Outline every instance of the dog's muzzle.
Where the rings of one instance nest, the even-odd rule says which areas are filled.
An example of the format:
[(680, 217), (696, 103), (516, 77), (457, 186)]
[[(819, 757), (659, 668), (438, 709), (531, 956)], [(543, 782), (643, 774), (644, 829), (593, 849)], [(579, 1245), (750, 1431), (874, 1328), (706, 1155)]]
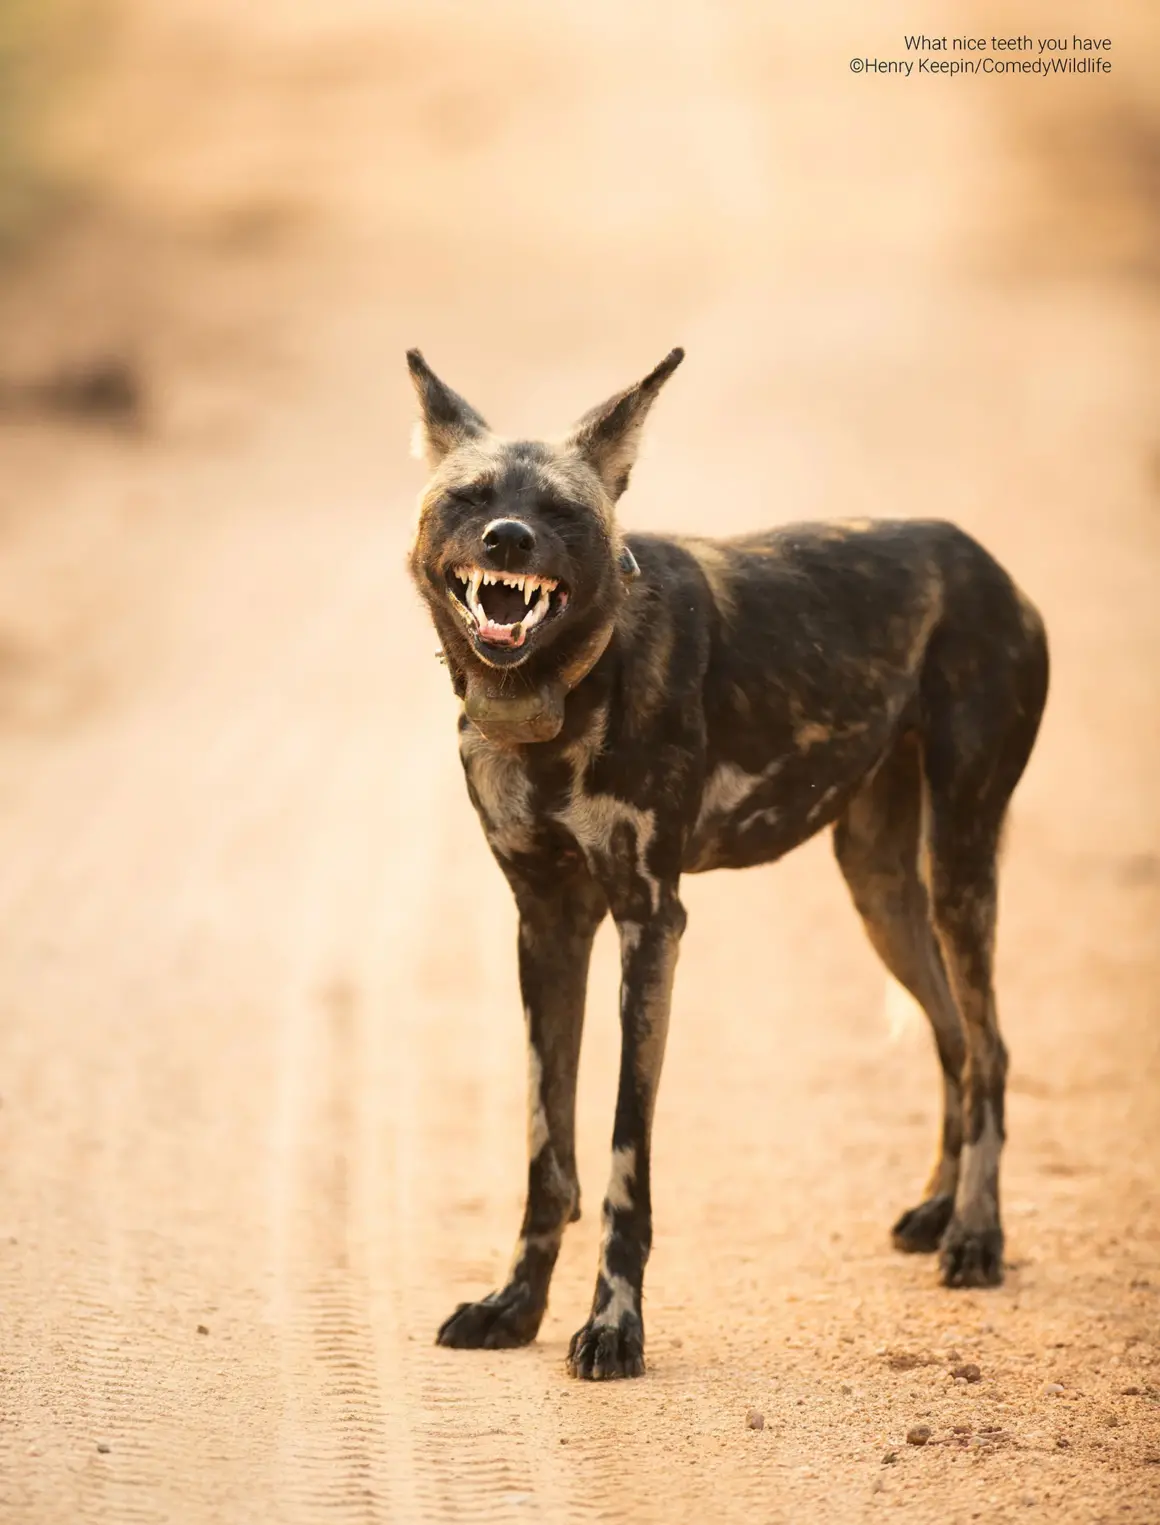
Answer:
[(521, 647), (542, 622), (562, 613), (568, 602), (568, 589), (556, 579), (527, 573), (510, 573), (466, 565), (453, 567), (448, 574), (448, 591), (475, 635), (486, 645), (503, 648)]

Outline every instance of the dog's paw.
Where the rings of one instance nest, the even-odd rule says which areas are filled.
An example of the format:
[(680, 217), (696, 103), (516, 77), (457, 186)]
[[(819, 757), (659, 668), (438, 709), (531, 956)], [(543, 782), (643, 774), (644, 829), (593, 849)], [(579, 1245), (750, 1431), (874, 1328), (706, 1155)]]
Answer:
[(533, 1303), (529, 1288), (518, 1282), (489, 1295), (480, 1301), (461, 1303), (439, 1329), (436, 1339), (438, 1345), (461, 1349), (492, 1349), (515, 1348), (529, 1343), (536, 1337), (544, 1311)]
[(953, 1217), (942, 1240), (940, 1255), (940, 1270), (943, 1284), (948, 1287), (987, 1287), (999, 1285), (1003, 1279), (1003, 1233), (999, 1227), (979, 1231), (967, 1229)]
[(624, 1312), (617, 1323), (601, 1323), (598, 1317), (591, 1318), (572, 1338), (567, 1358), (568, 1371), (575, 1377), (590, 1380), (603, 1380), (621, 1377), (636, 1377), (644, 1374), (643, 1328), (640, 1318), (633, 1312)]
[(902, 1214), (892, 1229), (893, 1246), (903, 1253), (933, 1253), (938, 1250), (953, 1213), (953, 1197), (947, 1193), (928, 1199)]

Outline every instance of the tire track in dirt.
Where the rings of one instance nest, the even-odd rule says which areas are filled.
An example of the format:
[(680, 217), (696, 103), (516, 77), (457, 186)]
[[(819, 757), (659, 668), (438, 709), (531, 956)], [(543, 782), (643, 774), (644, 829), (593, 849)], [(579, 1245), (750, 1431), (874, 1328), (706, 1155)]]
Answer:
[[(383, 1443), (384, 1411), (364, 1290), (353, 1261), (350, 1231), (350, 1171), (353, 1146), (352, 1089), (356, 1082), (357, 1053), (352, 991), (342, 984), (310, 988), (321, 972), (309, 957), (303, 964), (304, 979), (280, 1002), (282, 1030), (271, 1174), (275, 1197), (271, 1227), (281, 1372), (280, 1474), (290, 1518), (308, 1520), (322, 1515), (376, 1522), (394, 1518), (393, 1491), (408, 1478), (406, 1432), (395, 1437), (393, 1466), (389, 1471)], [(306, 879), (310, 909), (314, 909), (333, 888), (320, 852)]]

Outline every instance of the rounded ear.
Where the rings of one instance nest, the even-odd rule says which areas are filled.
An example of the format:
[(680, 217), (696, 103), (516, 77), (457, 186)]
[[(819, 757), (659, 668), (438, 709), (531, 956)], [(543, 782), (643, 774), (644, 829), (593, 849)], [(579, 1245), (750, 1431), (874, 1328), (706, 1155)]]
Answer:
[(625, 490), (637, 453), (642, 425), (659, 390), (684, 358), (684, 350), (678, 346), (640, 382), (610, 398), (583, 416), (568, 436), (564, 444), (583, 458), (597, 473), (611, 498), (615, 501)]
[(443, 382), (430, 368), (418, 349), (409, 349), (406, 356), (409, 369), (420, 405), (420, 418), (416, 427), (416, 451), (433, 469), (453, 450), (470, 439), (481, 437), (489, 432), (486, 422), (466, 401)]

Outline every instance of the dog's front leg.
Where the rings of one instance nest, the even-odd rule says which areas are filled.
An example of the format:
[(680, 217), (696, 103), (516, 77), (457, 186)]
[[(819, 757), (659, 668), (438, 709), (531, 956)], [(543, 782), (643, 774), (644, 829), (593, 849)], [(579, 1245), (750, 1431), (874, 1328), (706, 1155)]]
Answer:
[(642, 1306), (643, 1277), (652, 1238), (650, 1175), (651, 1128), (667, 1033), (672, 986), (685, 915), (674, 885), (660, 887), (658, 909), (641, 922), (617, 917), (621, 948), (621, 1059), (612, 1147), (612, 1169), (603, 1207), (600, 1261), (590, 1318), (571, 1340), (567, 1365), (574, 1376), (595, 1379), (641, 1375), (644, 1370)]
[(506, 1285), (479, 1301), (461, 1304), (439, 1329), (437, 1343), (460, 1348), (506, 1348), (526, 1344), (535, 1338), (546, 1310), (549, 1284), (566, 1224), (579, 1216), (579, 1187), (575, 1163), (574, 1130), (576, 1080), (589, 963), (594, 936), (607, 908), (604, 893), (581, 865), (564, 878), (557, 869), (550, 873), (521, 872), (504, 863), (520, 912), (519, 969), (528, 1040), (528, 1175), (526, 1209)]

